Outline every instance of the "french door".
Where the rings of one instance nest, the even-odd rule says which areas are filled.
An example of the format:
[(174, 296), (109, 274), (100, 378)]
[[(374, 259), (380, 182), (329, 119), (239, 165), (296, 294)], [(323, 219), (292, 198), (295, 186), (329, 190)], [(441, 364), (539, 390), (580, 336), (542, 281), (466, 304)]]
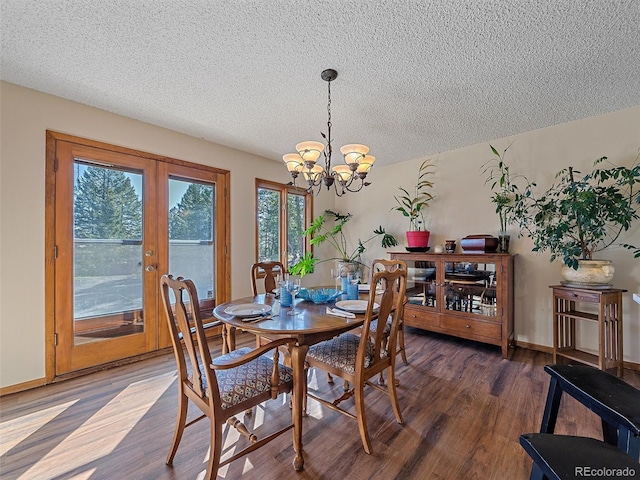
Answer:
[(53, 313), (53, 325), (46, 330), (53, 332), (53, 369), (54, 375), (60, 375), (152, 351), (169, 345), (169, 338), (160, 304), (159, 279), (165, 272), (192, 278), (196, 284), (202, 309), (215, 307), (216, 299), (226, 299), (228, 295), (227, 221), (228, 215), (227, 187), (228, 175), (215, 169), (48, 132), (48, 158), (53, 165), (52, 178), (47, 178), (48, 195), (47, 217), (48, 247), (52, 246), (52, 260), (47, 262), (46, 276), (53, 284), (47, 291), (47, 311)]

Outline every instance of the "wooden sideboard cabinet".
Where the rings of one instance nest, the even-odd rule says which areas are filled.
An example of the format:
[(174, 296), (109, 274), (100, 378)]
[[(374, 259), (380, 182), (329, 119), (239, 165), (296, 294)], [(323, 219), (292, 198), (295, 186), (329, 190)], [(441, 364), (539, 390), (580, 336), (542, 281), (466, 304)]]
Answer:
[(513, 275), (514, 256), (509, 254), (448, 254), (391, 252), (391, 259), (403, 259), (408, 265), (407, 292), (408, 302), (405, 307), (404, 320), (405, 325), (500, 346), (505, 359), (510, 357), (510, 348), (514, 343), (513, 299), (514, 280)]

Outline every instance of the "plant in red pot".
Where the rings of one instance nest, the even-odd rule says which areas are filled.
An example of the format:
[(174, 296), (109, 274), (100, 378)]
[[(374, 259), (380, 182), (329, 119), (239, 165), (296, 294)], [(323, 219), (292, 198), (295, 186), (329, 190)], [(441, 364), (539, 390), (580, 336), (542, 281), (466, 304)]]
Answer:
[(424, 221), (424, 212), (434, 198), (433, 194), (429, 191), (433, 188), (433, 183), (428, 177), (434, 174), (434, 166), (430, 159), (426, 159), (419, 167), (417, 182), (412, 193), (400, 186), (399, 189), (403, 194), (394, 197), (398, 205), (392, 209), (401, 213), (410, 220), (409, 228), (406, 232), (407, 242), (409, 248), (424, 248), (428, 247), (430, 232), (426, 229)]

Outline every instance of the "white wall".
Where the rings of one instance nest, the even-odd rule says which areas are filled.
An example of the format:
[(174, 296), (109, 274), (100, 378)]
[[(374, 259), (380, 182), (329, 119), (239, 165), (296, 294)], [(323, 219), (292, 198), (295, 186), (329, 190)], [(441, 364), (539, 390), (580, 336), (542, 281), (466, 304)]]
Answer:
[[(254, 181), (256, 177), (287, 183), (290, 179), (282, 164), (144, 123), (7, 83), (0, 82), (0, 388), (44, 377), (44, 229), (45, 133), (47, 129), (148, 152), (231, 170), (232, 297), (244, 296), (250, 293), (248, 274), (254, 251)], [(605, 155), (616, 161), (630, 163), (640, 147), (640, 107), (490, 142), (501, 149), (515, 140), (507, 158), (514, 163), (514, 171), (528, 174), (544, 182), (564, 165), (587, 166), (597, 157)], [(491, 157), (487, 143), (432, 156), (437, 163), (436, 188), (438, 196), (430, 210), (429, 227), (434, 237), (430, 244), (442, 243), (445, 237), (458, 239), (473, 233), (496, 233), (498, 222), (479, 168)], [(401, 236), (406, 228), (404, 219), (390, 209), (398, 186), (412, 186), (420, 160), (384, 167), (375, 166), (369, 178), (374, 183), (362, 192), (337, 199), (325, 192), (315, 198), (315, 215), (335, 205), (355, 215), (347, 231), (364, 239), (380, 223)], [(559, 266), (531, 253), (529, 244), (524, 240), (512, 239), (512, 251), (519, 254), (516, 261), (516, 335), (521, 341), (542, 345), (551, 345), (551, 305), (549, 285), (557, 283)], [(625, 360), (640, 363), (640, 308), (625, 294), (624, 310)], [(612, 250), (606, 254), (616, 265), (616, 286), (635, 292), (640, 291), (640, 262), (627, 253)], [(328, 283), (328, 266), (324, 265), (317, 273), (304, 279), (303, 284)], [(367, 259), (387, 257), (386, 252), (372, 243), (366, 254)], [(640, 243), (640, 225), (626, 236)]]
[[(460, 239), (470, 234), (498, 234), (499, 221), (489, 197), (490, 191), (481, 172), (483, 164), (493, 157), (489, 147), (489, 142), (501, 152), (513, 142), (505, 158), (510, 165), (512, 174), (523, 174), (543, 185), (549, 186), (558, 170), (571, 165), (586, 172), (597, 158), (606, 156), (616, 164), (631, 165), (640, 152), (640, 106), (629, 109), (509, 137), (429, 156), (437, 164), (434, 187), (437, 196), (428, 211), (427, 228), (433, 233), (429, 245), (444, 244), (444, 239)], [(550, 263), (548, 255), (531, 253), (532, 244), (525, 238), (519, 239), (513, 229), (510, 252), (518, 255), (515, 260), (515, 330), (517, 339), (522, 342), (546, 346), (552, 346), (552, 300), (549, 286), (558, 284), (561, 262)], [(339, 211), (354, 213), (355, 219), (348, 227), (372, 228), (381, 223), (401, 239), (400, 251), (407, 245), (403, 235), (409, 224), (399, 212), (389, 212), (400, 185), (411, 191), (422, 159), (380, 168), (375, 166), (370, 178), (373, 184), (364, 191), (355, 195), (342, 197), (338, 202)], [(623, 296), (624, 360), (640, 364), (640, 305), (632, 301), (632, 292), (640, 293), (640, 259), (634, 259), (630, 251), (620, 248), (611, 248), (595, 256), (613, 260), (616, 270), (614, 286), (630, 291)], [(620, 238), (621, 242), (640, 244), (640, 222), (636, 222), (634, 229)], [(388, 256), (382, 248), (370, 248), (366, 253), (368, 261)], [(583, 348), (598, 345), (593, 338)]]
[[(45, 377), (44, 340), (44, 276), (45, 132), (51, 130), (134, 149), (225, 169), (231, 171), (231, 267), (232, 296), (238, 297), (251, 294), (249, 271), (254, 259), (254, 225), (255, 219), (254, 192), (256, 177), (286, 183), (290, 178), (282, 163), (269, 160), (165, 129), (4, 82), (0, 82), (0, 89), (0, 388)], [(333, 205), (333, 197), (325, 194), (316, 199), (316, 209), (323, 209)]]

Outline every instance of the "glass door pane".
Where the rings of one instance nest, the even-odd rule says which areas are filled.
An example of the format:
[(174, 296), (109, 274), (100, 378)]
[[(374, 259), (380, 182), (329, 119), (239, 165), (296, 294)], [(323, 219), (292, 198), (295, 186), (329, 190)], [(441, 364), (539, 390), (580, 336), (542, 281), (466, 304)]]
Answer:
[(214, 282), (215, 260), (214, 230), (215, 226), (215, 185), (197, 182), (170, 177), (168, 186), (169, 190), (169, 272), (189, 278), (193, 281), (196, 286), (198, 297), (201, 302), (205, 300), (215, 300), (215, 294), (216, 290)]
[(73, 322), (74, 344), (82, 344), (144, 332), (143, 287), (143, 245), (142, 241), (143, 189), (142, 174), (112, 167), (98, 166), (76, 158), (74, 162), (73, 243)]
[(415, 304), (434, 308), (437, 306), (436, 295), (437, 262), (433, 261), (408, 261), (407, 296), (410, 304)]
[(493, 317), (497, 315), (496, 263), (459, 262), (445, 262), (445, 309), (473, 313)]

